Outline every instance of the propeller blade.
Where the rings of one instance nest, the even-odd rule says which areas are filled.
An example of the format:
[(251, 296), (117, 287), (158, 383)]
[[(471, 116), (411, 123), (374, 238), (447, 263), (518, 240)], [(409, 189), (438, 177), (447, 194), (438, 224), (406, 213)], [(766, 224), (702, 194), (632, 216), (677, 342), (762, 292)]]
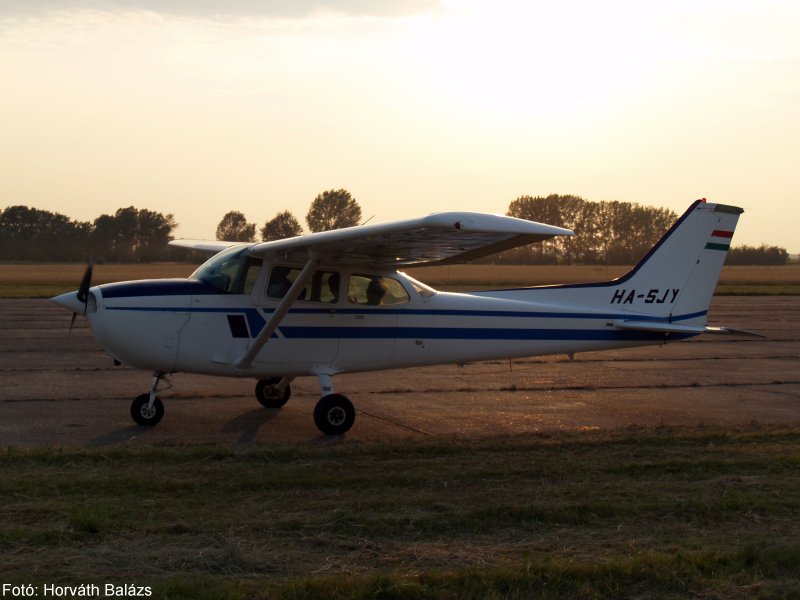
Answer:
[[(93, 270), (93, 261), (90, 260), (84, 273), (77, 293), (77, 299), (86, 305), (88, 298), (89, 288), (90, 290)], [(84, 309), (84, 315), (85, 313), (85, 307)]]
[(73, 312), (70, 324), (68, 335), (70, 335), (73, 329), (75, 321), (76, 321), (77, 313), (75, 312)]

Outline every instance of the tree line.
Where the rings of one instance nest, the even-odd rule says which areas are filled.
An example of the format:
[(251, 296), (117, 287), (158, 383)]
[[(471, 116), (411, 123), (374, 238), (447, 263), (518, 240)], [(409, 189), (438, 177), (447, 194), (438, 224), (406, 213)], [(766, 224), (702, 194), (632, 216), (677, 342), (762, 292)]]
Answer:
[(591, 202), (577, 196), (553, 194), (545, 197), (522, 196), (511, 202), (507, 212), (509, 216), (531, 220), (571, 229), (575, 232), (576, 236), (558, 236), (537, 244), (517, 249), (501, 256), (503, 262), (529, 264), (633, 264), (645, 255), (677, 218), (675, 213), (667, 209), (617, 201)]
[[(634, 203), (614, 201), (588, 201), (578, 196), (553, 194), (545, 197), (521, 196), (510, 203), (507, 215), (571, 229), (576, 233), (574, 237), (560, 236), (535, 244), (510, 251), (490, 260), (496, 263), (529, 264), (589, 264), (619, 265), (636, 264), (677, 220), (678, 215), (671, 210)], [(787, 263), (789, 256), (785, 248), (763, 245), (757, 248), (749, 246), (733, 247), (728, 254), (725, 264), (738, 265), (782, 265)]]
[[(613, 201), (592, 202), (575, 195), (553, 195), (545, 196), (520, 196), (510, 203), (506, 215), (573, 229), (575, 237), (560, 236), (485, 259), (491, 263), (524, 264), (633, 264), (640, 260), (678, 218), (674, 211), (633, 203)], [(113, 215), (103, 214), (92, 222), (80, 222), (60, 214), (23, 206), (9, 206), (0, 213), (0, 260), (63, 261), (84, 261), (90, 257), (99, 262), (148, 262), (166, 260), (186, 260), (190, 255), (186, 250), (167, 246), (177, 225), (173, 215), (130, 207), (118, 209)], [(315, 232), (360, 225), (362, 216), (360, 205), (346, 189), (323, 191), (313, 200), (305, 218), (308, 229)], [(727, 264), (786, 264), (788, 252), (780, 247), (763, 245), (757, 248), (748, 246), (730, 249)], [(218, 224), (215, 237), (219, 240), (256, 242), (257, 223), (248, 223), (244, 213), (229, 210)], [(258, 228), (261, 241), (271, 241), (301, 235), (304, 231), (298, 219), (289, 211), (281, 211)]]
[(74, 220), (64, 215), (25, 206), (10, 206), (0, 212), (0, 260), (65, 261), (86, 261), (90, 256), (99, 261), (148, 262), (170, 258), (168, 242), (177, 224), (173, 216), (134, 207), (120, 208), (112, 215), (103, 214), (91, 223)]
[[(184, 260), (196, 258), (189, 251), (168, 245), (178, 224), (173, 215), (132, 207), (120, 208), (113, 214), (103, 214), (91, 222), (78, 221), (58, 213), (18, 205), (5, 208), (0, 214), (0, 260), (23, 261), (85, 261), (90, 258), (97, 262), (149, 262), (169, 260)], [(358, 225), (361, 220), (361, 208), (348, 191), (343, 190), (327, 190), (315, 198), (306, 217), (307, 226), (313, 232)], [(255, 242), (256, 224), (248, 223), (241, 212), (231, 211), (224, 215), (217, 228), (217, 240)], [(264, 224), (260, 231), (263, 242), (301, 235), (303, 230), (296, 218), (288, 211), (283, 211)]]
[(726, 264), (733, 265), (757, 265), (761, 266), (774, 265), (782, 265), (788, 263), (789, 255), (787, 250), (781, 247), (763, 244), (758, 247), (744, 245), (732, 248), (731, 249), (726, 260)]

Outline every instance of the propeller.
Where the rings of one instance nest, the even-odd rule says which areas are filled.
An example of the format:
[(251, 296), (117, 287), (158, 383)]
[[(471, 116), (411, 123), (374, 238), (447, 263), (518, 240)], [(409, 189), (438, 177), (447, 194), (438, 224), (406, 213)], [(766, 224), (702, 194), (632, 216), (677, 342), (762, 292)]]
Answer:
[[(90, 258), (76, 294), (76, 299), (83, 303), (84, 307), (83, 314), (85, 315), (87, 310), (88, 304), (89, 290), (91, 286), (91, 282), (93, 270), (93, 262)], [(69, 333), (71, 334), (78, 313), (73, 311), (69, 329)]]
[(91, 281), (93, 270), (93, 261), (90, 259), (88, 263), (77, 292), (77, 299), (85, 304), (84, 315), (86, 311), (86, 305), (88, 301), (88, 295), (91, 285)]

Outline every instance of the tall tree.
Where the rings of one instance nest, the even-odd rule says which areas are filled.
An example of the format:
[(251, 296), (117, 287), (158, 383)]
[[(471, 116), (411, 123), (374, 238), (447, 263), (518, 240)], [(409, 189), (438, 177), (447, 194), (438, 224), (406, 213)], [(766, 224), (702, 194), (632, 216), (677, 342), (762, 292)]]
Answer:
[(251, 242), (255, 241), (255, 236), (256, 224), (249, 224), (246, 219), (243, 213), (236, 211), (231, 211), (226, 213), (218, 225), (216, 232), (216, 238), (220, 240), (244, 242)]
[(325, 231), (358, 225), (361, 220), (361, 208), (349, 192), (343, 189), (326, 191), (318, 195), (313, 201), (306, 218), (309, 229), (313, 232)]
[(137, 218), (136, 257), (138, 261), (147, 262), (157, 260), (163, 260), (169, 252), (168, 242), (172, 239), (172, 231), (178, 226), (172, 214), (163, 215), (163, 214), (145, 209), (139, 209)]
[(302, 234), (302, 227), (296, 218), (288, 211), (283, 211), (265, 223), (265, 224), (260, 230), (261, 237), (263, 241), (273, 241), (298, 236)]
[(165, 215), (145, 209), (130, 207), (118, 209), (114, 215), (103, 214), (94, 221), (94, 226), (90, 237), (93, 256), (99, 260), (144, 262), (165, 259), (169, 254), (168, 243), (177, 224), (172, 214)]

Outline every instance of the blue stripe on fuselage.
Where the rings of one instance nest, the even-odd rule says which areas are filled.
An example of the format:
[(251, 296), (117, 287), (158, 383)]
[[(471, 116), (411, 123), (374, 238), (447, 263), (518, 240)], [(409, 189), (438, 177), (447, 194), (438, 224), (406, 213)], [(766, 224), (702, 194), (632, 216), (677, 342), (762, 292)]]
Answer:
[[(460, 316), (483, 317), (520, 318), (582, 319), (608, 319), (612, 320), (631, 319), (634, 315), (637, 321), (668, 322), (675, 322), (705, 316), (708, 311), (701, 311), (684, 315), (677, 315), (670, 318), (653, 316), (639, 315), (632, 313), (584, 313), (533, 311), (468, 310), (462, 309), (442, 309), (438, 310), (428, 309), (384, 308), (340, 308), (332, 307), (319, 309), (315, 308), (298, 308), (289, 310), (289, 314), (329, 314), (333, 313), (344, 315), (393, 315), (416, 316)], [(266, 307), (263, 311), (268, 314), (274, 311)]]
[[(550, 329), (510, 328), (462, 328), (440, 327), (311, 327), (281, 326), (280, 329), (286, 339), (407, 339), (470, 340), (509, 340), (524, 341), (543, 340), (564, 341), (656, 341), (665, 339), (665, 333), (623, 330)], [(670, 334), (670, 339), (685, 339), (698, 334)]]
[[(304, 326), (282, 325), (279, 330), (285, 339), (391, 339), (492, 340), (642, 341), (657, 341), (665, 338), (666, 333), (609, 329), (517, 328), (469, 327), (392, 327)], [(186, 312), (234, 314), (244, 314), (253, 337), (257, 336), (267, 323), (257, 309), (181, 307), (107, 307), (107, 310), (155, 312)], [(485, 312), (498, 312), (494, 317), (529, 317), (533, 314), (559, 315), (563, 318), (573, 318), (577, 315), (566, 313), (502, 313), (495, 311), (429, 311), (438, 315), (469, 312), (471, 316), (485, 316)], [(608, 319), (621, 317), (620, 315), (580, 315), (581, 318)], [(676, 340), (690, 338), (696, 334), (672, 334), (669, 339)], [(356, 311), (350, 314), (378, 313), (382, 310)], [(646, 320), (667, 322), (667, 320), (652, 317)], [(697, 315), (687, 315), (672, 320), (687, 319)], [(302, 312), (302, 308), (291, 312)], [(274, 332), (271, 337), (277, 337)]]

